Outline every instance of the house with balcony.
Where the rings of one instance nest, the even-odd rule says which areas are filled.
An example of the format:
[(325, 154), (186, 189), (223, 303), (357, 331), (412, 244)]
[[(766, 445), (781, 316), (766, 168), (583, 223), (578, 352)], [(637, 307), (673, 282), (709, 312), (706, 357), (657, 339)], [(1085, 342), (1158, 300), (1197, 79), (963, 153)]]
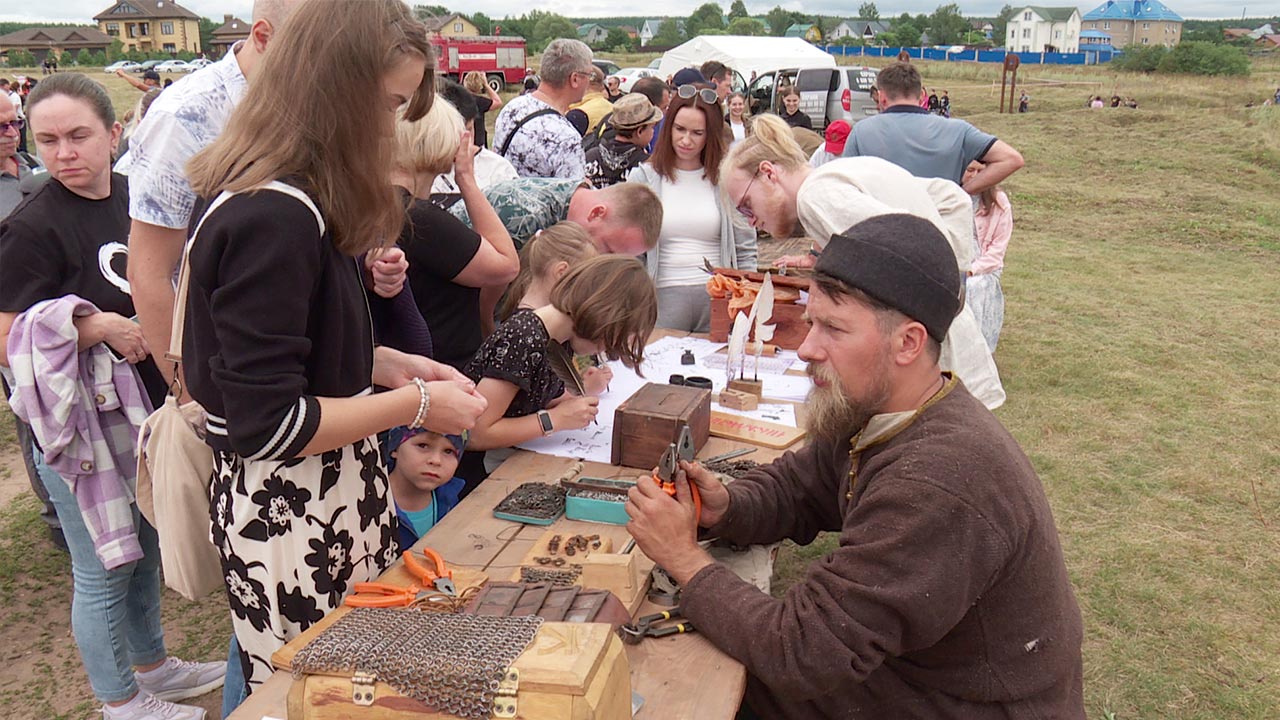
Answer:
[(134, 50), (146, 53), (157, 52), (167, 52), (173, 54), (183, 51), (199, 54), (201, 51), (198, 15), (170, 0), (120, 0), (94, 17), (100, 31), (113, 39), (120, 39), (126, 51)]
[(91, 53), (99, 51), (105, 52), (113, 40), (97, 29), (88, 27), (37, 27), (23, 29), (0, 36), (0, 54), (7, 58), (9, 52), (23, 50), (30, 52), (40, 64), (50, 55), (59, 56), (64, 53), (78, 54), (83, 49)]
[(1008, 20), (1006, 34), (1004, 39), (1006, 50), (1018, 52), (1047, 52), (1078, 53), (1082, 20), (1078, 8), (1072, 7), (1023, 6), (1014, 10)]
[(1108, 0), (1104, 4), (1086, 13), (1082, 19), (1082, 29), (1087, 30), (1096, 30), (1109, 34), (1113, 47), (1120, 48), (1130, 45), (1163, 45), (1171, 48), (1180, 42), (1184, 19), (1157, 0)]

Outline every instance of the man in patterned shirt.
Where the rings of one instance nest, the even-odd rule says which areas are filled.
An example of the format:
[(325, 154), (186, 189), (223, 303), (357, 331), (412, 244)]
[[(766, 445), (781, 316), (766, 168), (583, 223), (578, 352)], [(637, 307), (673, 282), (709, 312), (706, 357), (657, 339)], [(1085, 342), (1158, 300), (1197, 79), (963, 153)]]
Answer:
[[(622, 183), (598, 190), (581, 180), (565, 180), (545, 178), (519, 178), (491, 186), (483, 191), (519, 249), (539, 231), (566, 220), (583, 225), (600, 253), (614, 253), (635, 256), (645, 253), (656, 245), (662, 221), (662, 205), (656, 194), (646, 185), (639, 183)], [(471, 221), (462, 203), (457, 203), (449, 211), (470, 226)]]
[(496, 122), (493, 147), (513, 164), (520, 176), (531, 178), (557, 178), (579, 180), (585, 176), (584, 152), (581, 146), (582, 136), (564, 116), (572, 104), (580, 102), (587, 91), (593, 69), (591, 49), (584, 43), (574, 39), (552, 40), (544, 52), (540, 70), (541, 82), (536, 90), (512, 100), (502, 110)]
[[(221, 61), (198, 71), (164, 92), (152, 105), (130, 140), (130, 229), (128, 275), (137, 314), (149, 347), (159, 356), (169, 348), (174, 291), (172, 281), (180, 260), (197, 197), (184, 171), (189, 159), (220, 135), (274, 35), (297, 0), (255, 0), (249, 38), (236, 44)], [(172, 368), (167, 362), (156, 363), (169, 381)]]

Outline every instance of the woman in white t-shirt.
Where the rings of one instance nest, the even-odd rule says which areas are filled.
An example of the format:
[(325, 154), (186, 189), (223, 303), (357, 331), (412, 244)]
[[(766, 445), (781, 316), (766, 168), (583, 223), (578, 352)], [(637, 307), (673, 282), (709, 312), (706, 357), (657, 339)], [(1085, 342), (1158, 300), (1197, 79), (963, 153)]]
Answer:
[(757, 251), (755, 231), (746, 225), (719, 191), (719, 164), (727, 149), (724, 115), (713, 90), (687, 85), (681, 87), (671, 102), (651, 159), (631, 172), (628, 181), (647, 183), (663, 202), (663, 222), (657, 246), (647, 254), (646, 265), (658, 288), (658, 326), (690, 332), (709, 332), (710, 322), (710, 299), (705, 290), (704, 260), (716, 266), (755, 271)]
[(732, 134), (731, 144), (740, 141), (751, 134), (751, 119), (745, 94), (741, 92), (732, 92), (727, 99), (727, 108), (726, 123)]

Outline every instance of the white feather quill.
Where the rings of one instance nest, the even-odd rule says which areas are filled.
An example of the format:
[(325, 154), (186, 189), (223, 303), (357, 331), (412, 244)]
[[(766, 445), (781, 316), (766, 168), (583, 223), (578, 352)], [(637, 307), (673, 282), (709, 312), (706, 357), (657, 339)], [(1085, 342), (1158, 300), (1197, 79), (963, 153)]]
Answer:
[(770, 273), (766, 273), (761, 289), (752, 307), (751, 315), (754, 316), (754, 341), (753, 348), (756, 360), (753, 377), (758, 380), (758, 369), (759, 359), (763, 351), (764, 344), (773, 337), (775, 326), (766, 324), (772, 319), (774, 300), (774, 289)]
[(748, 313), (739, 312), (735, 318), (734, 323), (729, 336), (728, 353), (726, 365), (727, 377), (727, 382), (733, 380), (735, 370), (740, 370), (745, 360), (744, 350), (747, 337), (751, 326), (751, 322)]

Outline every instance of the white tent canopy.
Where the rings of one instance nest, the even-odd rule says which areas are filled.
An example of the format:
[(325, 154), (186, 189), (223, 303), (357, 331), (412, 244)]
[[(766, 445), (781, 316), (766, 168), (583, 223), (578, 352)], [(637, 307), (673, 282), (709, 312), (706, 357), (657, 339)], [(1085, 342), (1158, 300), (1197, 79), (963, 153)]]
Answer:
[(697, 67), (710, 60), (719, 60), (749, 80), (752, 72), (762, 73), (783, 68), (837, 67), (835, 58), (800, 38), (790, 38), (712, 35), (696, 37), (663, 54), (657, 73), (659, 77), (665, 78), (686, 67)]

